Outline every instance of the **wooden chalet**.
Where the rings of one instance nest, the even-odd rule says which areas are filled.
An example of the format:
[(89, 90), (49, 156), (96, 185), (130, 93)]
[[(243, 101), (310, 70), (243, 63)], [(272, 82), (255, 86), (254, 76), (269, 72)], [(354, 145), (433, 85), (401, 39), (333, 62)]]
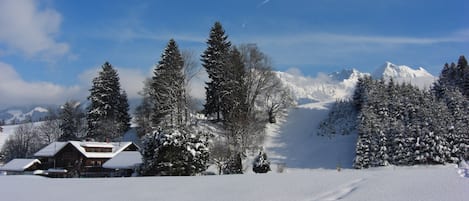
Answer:
[(41, 169), (44, 170), (46, 175), (52, 177), (106, 177), (114, 175), (114, 169), (103, 168), (103, 164), (117, 155), (122, 152), (134, 151), (138, 151), (138, 147), (132, 142), (100, 142), (78, 141), (70, 141), (66, 142), (54, 142), (39, 151), (33, 155), (41, 162)]

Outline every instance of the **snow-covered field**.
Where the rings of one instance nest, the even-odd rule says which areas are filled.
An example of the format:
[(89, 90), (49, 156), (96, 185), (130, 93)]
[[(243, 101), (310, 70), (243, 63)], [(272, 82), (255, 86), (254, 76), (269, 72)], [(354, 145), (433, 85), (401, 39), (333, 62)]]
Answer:
[(332, 200), (415, 200), (436, 201), (449, 200), (460, 201), (469, 200), (469, 179), (458, 176), (455, 166), (434, 166), (432, 167), (392, 167), (364, 170), (354, 170), (348, 169), (340, 171), (319, 169), (309, 170), (290, 170), (283, 174), (273, 173), (255, 175), (251, 174), (241, 175), (211, 176), (181, 177), (147, 177), (125, 178), (73, 179), (54, 179), (32, 176), (6, 176), (0, 177), (0, 200), (32, 201), (66, 200), (73, 201), (90, 200), (135, 201), (154, 200), (177, 201), (238, 201), (242, 200), (265, 201), (297, 201)]

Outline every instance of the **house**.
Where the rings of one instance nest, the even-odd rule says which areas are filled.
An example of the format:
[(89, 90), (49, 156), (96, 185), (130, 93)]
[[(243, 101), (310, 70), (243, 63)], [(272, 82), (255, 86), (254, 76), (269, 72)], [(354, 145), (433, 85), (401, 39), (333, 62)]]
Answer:
[(13, 159), (1, 167), (0, 168), (0, 172), (2, 172), (2, 174), (9, 175), (17, 175), (30, 174), (30, 175), (38, 173), (39, 172), (35, 170), (38, 170), (41, 164), (40, 160), (34, 159)]
[(116, 156), (121, 152), (134, 151), (138, 151), (138, 147), (132, 142), (102, 142), (80, 141), (70, 141), (66, 142), (56, 142), (52, 143), (35, 153), (34, 155), (41, 163), (41, 169), (45, 170), (46, 174), (51, 177), (106, 177), (114, 175), (115, 169), (111, 169), (103, 168), (103, 164)]

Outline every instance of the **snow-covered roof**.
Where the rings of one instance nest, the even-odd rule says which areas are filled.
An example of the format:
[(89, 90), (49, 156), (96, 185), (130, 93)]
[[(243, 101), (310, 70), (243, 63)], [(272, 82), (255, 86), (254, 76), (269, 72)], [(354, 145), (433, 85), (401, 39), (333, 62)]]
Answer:
[(48, 157), (53, 156), (64, 147), (65, 147), (66, 144), (68, 144), (68, 142), (54, 142), (35, 153), (34, 156), (39, 157)]
[(103, 166), (104, 168), (113, 169), (132, 169), (142, 163), (142, 156), (140, 152), (138, 151), (123, 151), (118, 154), (114, 157), (104, 163)]
[(31, 166), (36, 163), (42, 163), (37, 159), (13, 159), (3, 166), (1, 167), (0, 168), (1, 171), (23, 171)]
[[(93, 142), (71, 141), (66, 142), (56, 142), (52, 143), (44, 148), (35, 153), (34, 156), (39, 157), (51, 157), (58, 153), (58, 152), (68, 144), (72, 145), (81, 153), (88, 158), (112, 158), (119, 153), (132, 144), (132, 142)], [(87, 152), (85, 147), (93, 147), (112, 148), (112, 152)]]

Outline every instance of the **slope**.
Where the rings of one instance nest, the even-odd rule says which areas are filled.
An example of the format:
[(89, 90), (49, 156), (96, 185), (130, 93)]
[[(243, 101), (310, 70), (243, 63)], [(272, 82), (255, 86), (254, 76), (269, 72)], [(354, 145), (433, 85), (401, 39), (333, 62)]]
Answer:
[(333, 103), (329, 101), (325, 101), (296, 106), (289, 110), (287, 115), (276, 125), (272, 124), (268, 125), (267, 132), (267, 136), (264, 147), (269, 156), (273, 164), (283, 164), (290, 168), (317, 168), (334, 169), (338, 167), (347, 168), (351, 168), (355, 154), (356, 134), (345, 136), (337, 136), (333, 138), (329, 138), (317, 135), (317, 127), (321, 121), (325, 118), (328, 113), (328, 106)]

